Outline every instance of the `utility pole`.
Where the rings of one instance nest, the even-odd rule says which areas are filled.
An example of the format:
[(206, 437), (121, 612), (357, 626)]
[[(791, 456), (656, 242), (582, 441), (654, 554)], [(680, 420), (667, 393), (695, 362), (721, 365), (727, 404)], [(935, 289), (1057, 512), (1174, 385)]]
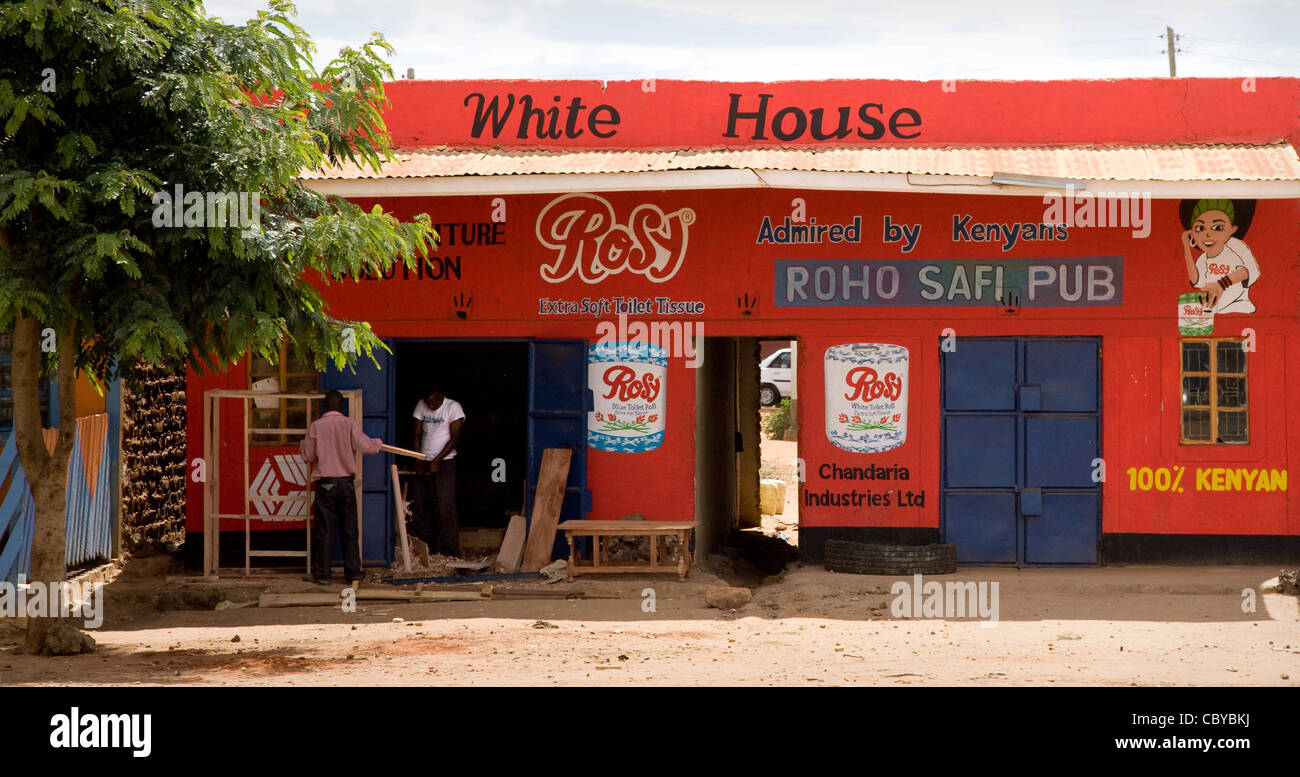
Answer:
[(1169, 70), (1169, 77), (1176, 77), (1175, 50), (1175, 37), (1174, 32), (1171, 27), (1167, 26), (1166, 29), (1167, 47)]

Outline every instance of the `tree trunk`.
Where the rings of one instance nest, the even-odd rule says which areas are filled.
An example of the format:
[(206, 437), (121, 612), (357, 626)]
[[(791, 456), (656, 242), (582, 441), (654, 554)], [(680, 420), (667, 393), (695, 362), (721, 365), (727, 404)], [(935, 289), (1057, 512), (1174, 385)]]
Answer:
[[(15, 319), (12, 365), (14, 417), (16, 441), (19, 455), (35, 503), (35, 519), (30, 582), (44, 583), (46, 587), (62, 583), (66, 575), (66, 483), (70, 456), (75, 438), (75, 340), (70, 332), (58, 332), (57, 349), (57, 379), (60, 420), (57, 441), (52, 455), (48, 452), (43, 439), (39, 396), (42, 335), (41, 323), (32, 317), (20, 316)], [(44, 653), (46, 635), (57, 620), (50, 612), (50, 617), (28, 619), (25, 648), (28, 653)]]

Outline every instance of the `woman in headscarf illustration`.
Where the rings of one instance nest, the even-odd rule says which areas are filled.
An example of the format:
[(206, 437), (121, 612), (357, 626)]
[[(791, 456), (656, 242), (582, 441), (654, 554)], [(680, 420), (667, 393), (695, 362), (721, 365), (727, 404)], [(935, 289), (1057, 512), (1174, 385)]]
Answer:
[[(1215, 313), (1254, 313), (1257, 309), (1249, 297), (1249, 290), (1257, 281), (1260, 274), (1258, 265), (1248, 246), (1242, 240), (1253, 214), (1255, 201), (1236, 201), (1225, 199), (1203, 199), (1195, 201), (1185, 201), (1180, 209), (1183, 223), (1189, 227), (1182, 234), (1185, 263), (1190, 284), (1200, 296), (1205, 310)], [(1193, 257), (1193, 248), (1201, 251), (1199, 256)]]

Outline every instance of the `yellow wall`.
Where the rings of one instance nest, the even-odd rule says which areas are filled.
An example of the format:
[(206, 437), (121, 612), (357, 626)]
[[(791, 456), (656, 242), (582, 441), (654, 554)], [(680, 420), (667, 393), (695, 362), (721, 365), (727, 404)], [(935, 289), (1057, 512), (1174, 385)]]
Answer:
[(106, 412), (106, 398), (100, 395), (85, 375), (80, 375), (76, 382), (75, 399), (76, 407), (75, 414), (78, 418), (90, 415), (100, 414)]

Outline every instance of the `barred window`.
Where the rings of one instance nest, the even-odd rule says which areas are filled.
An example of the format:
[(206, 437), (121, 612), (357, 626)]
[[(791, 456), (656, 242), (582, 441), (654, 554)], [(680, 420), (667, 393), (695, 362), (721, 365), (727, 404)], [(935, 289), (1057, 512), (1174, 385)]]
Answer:
[(1186, 338), (1181, 341), (1181, 444), (1247, 444), (1249, 440), (1247, 374), (1247, 355), (1240, 338)]
[[(275, 364), (255, 353), (248, 355), (248, 384), (250, 389), (295, 393), (313, 393), (319, 391), (319, 375), (310, 363), (299, 362), (287, 340), (281, 343), (279, 357)], [(276, 401), (256, 400), (250, 403), (250, 426), (255, 429), (302, 429), (308, 426), (307, 401), (302, 399), (285, 399)], [(301, 434), (254, 434), (251, 441), (251, 445), (295, 445), (301, 438)]]

